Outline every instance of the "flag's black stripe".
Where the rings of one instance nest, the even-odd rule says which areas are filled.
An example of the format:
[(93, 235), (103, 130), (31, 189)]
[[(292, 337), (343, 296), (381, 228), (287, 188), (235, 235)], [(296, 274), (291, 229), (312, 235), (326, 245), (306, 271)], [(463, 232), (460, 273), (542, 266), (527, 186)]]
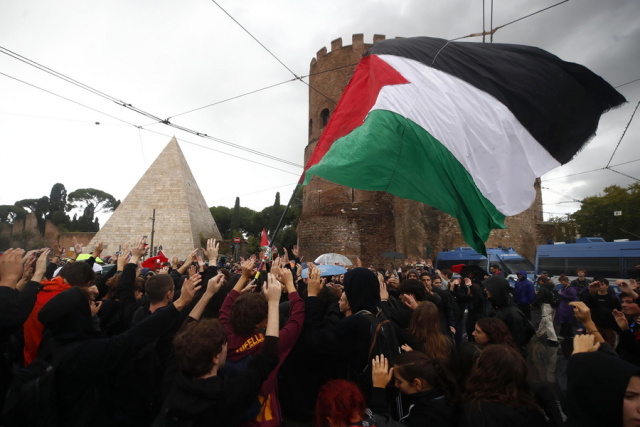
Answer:
[(625, 102), (625, 98), (603, 79), (583, 66), (565, 61), (539, 48), (518, 45), (450, 42), (446, 40), (426, 37), (385, 40), (377, 43), (364, 54), (388, 54), (412, 59), (459, 78), (488, 93), (507, 106), (518, 120), (545, 149), (562, 164), (568, 162), (595, 133), (602, 113)]

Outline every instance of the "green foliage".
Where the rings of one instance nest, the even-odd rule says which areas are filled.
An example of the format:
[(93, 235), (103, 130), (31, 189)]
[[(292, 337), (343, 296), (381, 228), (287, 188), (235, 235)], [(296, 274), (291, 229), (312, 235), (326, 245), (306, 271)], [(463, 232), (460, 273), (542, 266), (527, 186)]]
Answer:
[(51, 190), (49, 198), (49, 212), (46, 218), (48, 219), (62, 230), (67, 231), (70, 224), (70, 219), (66, 212), (70, 210), (71, 206), (67, 202), (67, 191), (63, 184), (59, 183), (55, 183)]
[(47, 196), (44, 196), (38, 199), (24, 199), (16, 202), (15, 205), (29, 210), (29, 212), (34, 214), (36, 217), (40, 233), (44, 233), (44, 224), (46, 216), (49, 214), (49, 200)]
[(13, 205), (0, 205), (0, 223), (12, 224), (14, 220), (19, 219), (23, 219), (26, 217), (27, 211), (23, 208), (19, 206)]
[(120, 201), (115, 199), (112, 195), (103, 191), (91, 188), (85, 188), (76, 190), (69, 194), (67, 198), (72, 207), (78, 209), (85, 209), (90, 204), (92, 204), (95, 213), (100, 212), (112, 212), (119, 206)]
[[(280, 194), (276, 193), (274, 204), (265, 208), (261, 211), (257, 212), (249, 208), (240, 206), (240, 199), (237, 197), (233, 208), (221, 206), (211, 207), (210, 211), (224, 239), (229, 240), (234, 237), (243, 236), (247, 239), (246, 251), (250, 254), (260, 252), (260, 234), (263, 227), (267, 229), (268, 234), (272, 236), (281, 217), (286, 207), (280, 204)], [(290, 208), (283, 220), (280, 231), (274, 244), (280, 248), (285, 246), (288, 250), (297, 243), (297, 235), (295, 230), (301, 213), (302, 203), (302, 188), (298, 188), (295, 194)]]
[(552, 217), (547, 221), (555, 224), (553, 241), (558, 242), (564, 242), (573, 243), (576, 237), (579, 233), (578, 228), (578, 224), (573, 220), (571, 216), (560, 216), (556, 217)]
[(231, 229), (230, 224), (231, 226), (232, 209), (225, 206), (218, 206), (214, 207), (210, 207), (209, 209), (220, 232), (224, 240), (225, 239), (231, 239), (230, 233)]
[(50, 192), (49, 201), (49, 208), (51, 212), (69, 212), (69, 207), (67, 203), (67, 193), (66, 189), (63, 184), (59, 183), (55, 183)]
[[(584, 199), (581, 209), (570, 216), (578, 226), (581, 235), (585, 237), (602, 237), (608, 241), (621, 238), (640, 239), (640, 183), (633, 183), (625, 189), (616, 185), (605, 187), (603, 195), (591, 196)], [(613, 214), (617, 211), (621, 211), (620, 217)]]

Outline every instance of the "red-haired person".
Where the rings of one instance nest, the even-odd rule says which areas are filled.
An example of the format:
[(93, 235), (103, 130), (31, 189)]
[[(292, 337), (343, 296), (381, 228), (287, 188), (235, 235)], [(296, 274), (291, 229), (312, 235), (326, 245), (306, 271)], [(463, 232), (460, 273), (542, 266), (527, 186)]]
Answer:
[(344, 427), (367, 426), (376, 426), (367, 412), (364, 396), (356, 384), (343, 379), (335, 379), (328, 382), (321, 387), (319, 391), (316, 403), (316, 427)]

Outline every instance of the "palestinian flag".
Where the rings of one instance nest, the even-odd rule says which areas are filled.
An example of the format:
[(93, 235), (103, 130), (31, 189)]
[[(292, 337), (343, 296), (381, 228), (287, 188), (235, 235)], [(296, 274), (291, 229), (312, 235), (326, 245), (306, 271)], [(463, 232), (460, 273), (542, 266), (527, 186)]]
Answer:
[(463, 43), (425, 37), (381, 41), (367, 51), (355, 71), (306, 166), (303, 178), (305, 184), (315, 175), (345, 186), (365, 190), (386, 191), (397, 196), (418, 201), (437, 208), (457, 218), (467, 243), (480, 252), (485, 252), (484, 242), (493, 228), (505, 228), (504, 219), (528, 209), (535, 197), (534, 182), (537, 177), (570, 160), (595, 133), (602, 113), (623, 103), (625, 99), (604, 80), (581, 65), (565, 62), (550, 53), (534, 47), (500, 44)]

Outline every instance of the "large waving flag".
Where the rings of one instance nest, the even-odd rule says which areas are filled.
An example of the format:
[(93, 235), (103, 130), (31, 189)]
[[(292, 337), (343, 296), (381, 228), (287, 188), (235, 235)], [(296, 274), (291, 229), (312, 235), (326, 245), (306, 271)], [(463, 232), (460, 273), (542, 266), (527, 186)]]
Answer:
[(358, 189), (383, 191), (435, 207), (457, 218), (466, 242), (480, 252), (485, 252), (484, 242), (493, 228), (505, 228), (504, 219), (528, 209), (535, 197), (534, 180), (550, 170), (569, 161), (596, 132), (600, 114), (625, 102), (625, 98), (600, 77), (581, 65), (565, 62), (542, 49), (516, 45), (449, 42), (441, 39), (418, 37), (381, 41), (367, 51), (355, 71), (306, 166), (303, 178), (305, 185), (314, 174), (335, 183)]

